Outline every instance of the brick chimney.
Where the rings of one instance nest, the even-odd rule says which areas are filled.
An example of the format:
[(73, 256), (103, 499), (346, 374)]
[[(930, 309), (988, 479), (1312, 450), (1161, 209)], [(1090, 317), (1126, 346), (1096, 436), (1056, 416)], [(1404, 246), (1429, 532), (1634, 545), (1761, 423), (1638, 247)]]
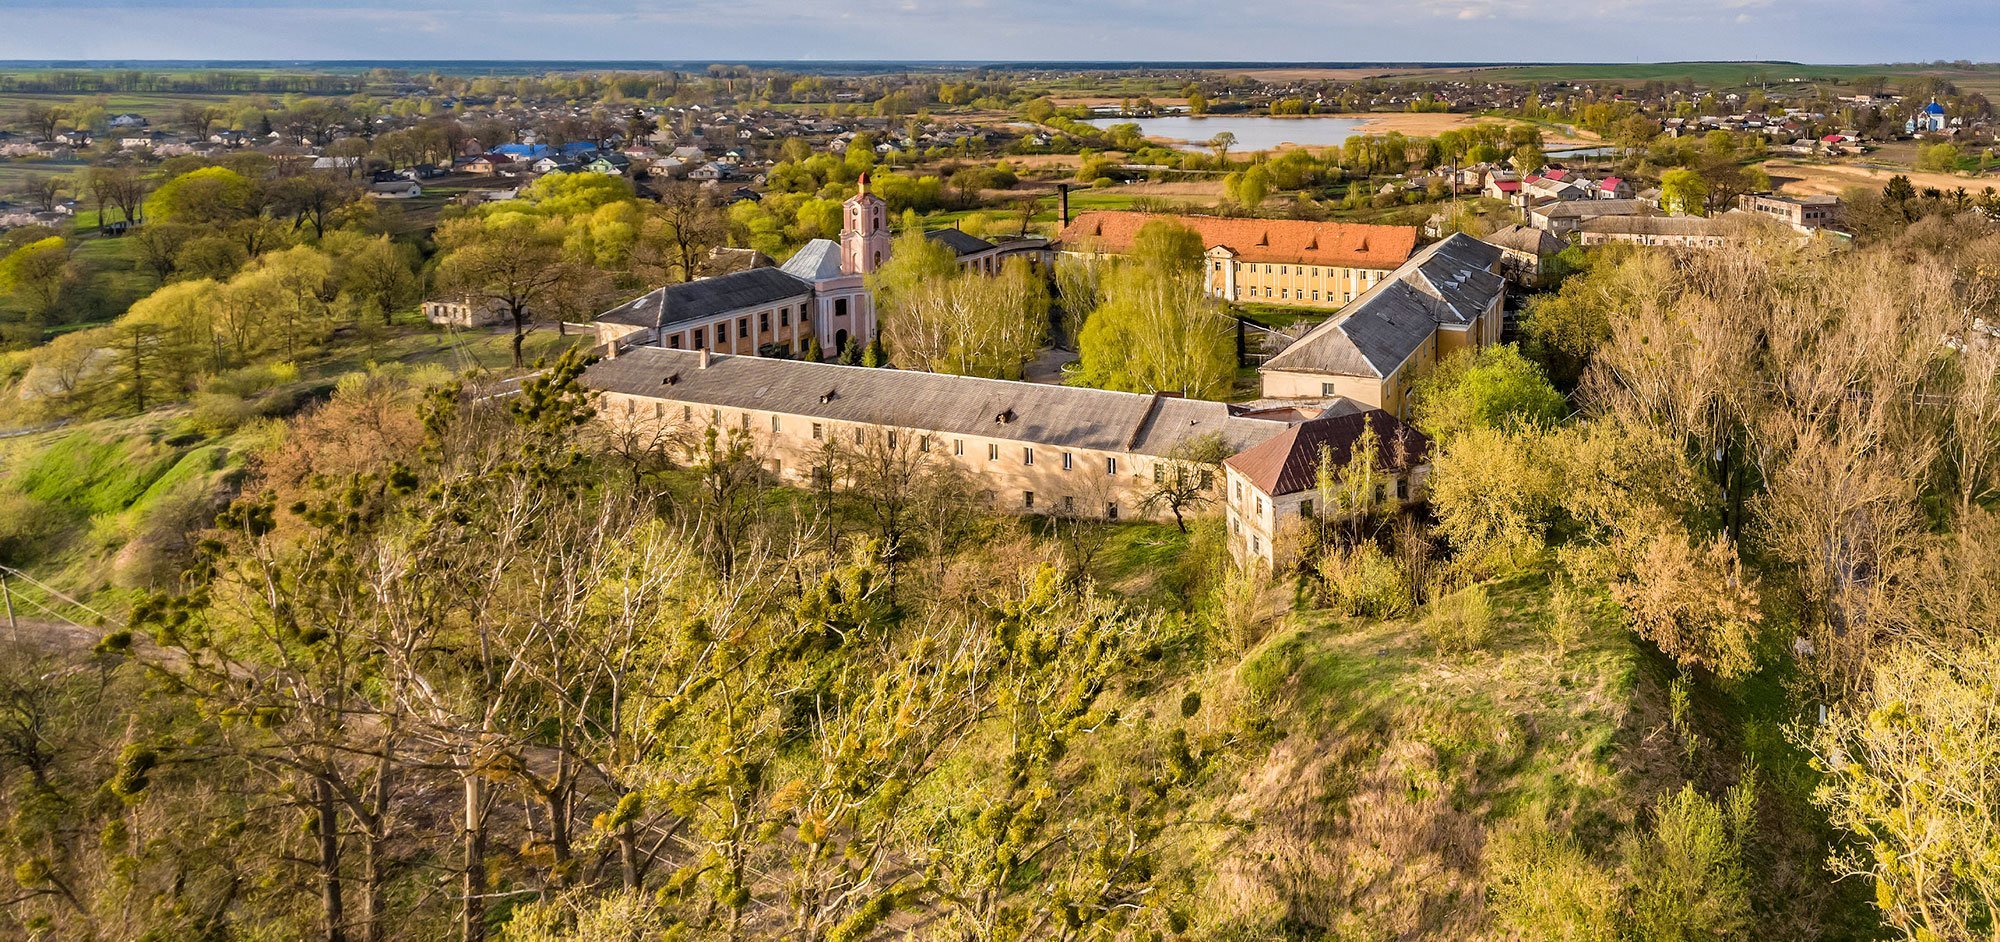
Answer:
[(704, 347), (698, 351), (698, 358), (697, 369), (707, 370), (710, 366), (711, 360), (711, 353), (708, 348)]

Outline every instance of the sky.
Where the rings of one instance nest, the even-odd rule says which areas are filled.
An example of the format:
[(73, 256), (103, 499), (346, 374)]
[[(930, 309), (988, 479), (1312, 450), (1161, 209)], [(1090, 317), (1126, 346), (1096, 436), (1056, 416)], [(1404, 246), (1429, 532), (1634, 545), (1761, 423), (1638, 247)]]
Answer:
[(848, 0), (0, 0), (0, 59), (479, 59), (712, 61), (777, 60), (1181, 60), (1290, 62), (1790, 60), (1822, 64), (2000, 58), (2000, 3), (1993, 0), (1385, 0)]

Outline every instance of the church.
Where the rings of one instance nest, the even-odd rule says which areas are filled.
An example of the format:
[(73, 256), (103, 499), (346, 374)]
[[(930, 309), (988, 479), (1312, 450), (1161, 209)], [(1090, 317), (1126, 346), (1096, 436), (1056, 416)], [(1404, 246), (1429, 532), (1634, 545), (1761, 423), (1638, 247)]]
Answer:
[[(871, 342), (877, 328), (877, 311), (866, 279), (890, 258), (893, 243), (886, 202), (869, 190), (869, 176), (861, 175), (857, 193), (844, 202), (841, 240), (813, 239), (777, 267), (759, 267), (685, 283), (664, 286), (598, 315), (592, 323), (598, 345), (611, 356), (634, 347), (654, 347), (744, 355), (807, 358), (816, 347), (823, 358)], [(951, 251), (962, 271), (995, 275), (1009, 259), (1021, 258), (1040, 271), (1054, 255), (1047, 239), (1028, 237), (992, 242), (952, 228), (925, 232), (927, 238)]]
[(592, 323), (598, 344), (614, 357), (623, 347), (644, 346), (746, 355), (799, 357), (816, 348), (827, 356), (873, 339), (877, 313), (865, 279), (888, 259), (892, 243), (886, 202), (870, 191), (866, 173), (860, 178), (858, 193), (843, 203), (843, 230), (839, 241), (812, 239), (781, 266), (758, 268), (662, 287), (599, 315)]

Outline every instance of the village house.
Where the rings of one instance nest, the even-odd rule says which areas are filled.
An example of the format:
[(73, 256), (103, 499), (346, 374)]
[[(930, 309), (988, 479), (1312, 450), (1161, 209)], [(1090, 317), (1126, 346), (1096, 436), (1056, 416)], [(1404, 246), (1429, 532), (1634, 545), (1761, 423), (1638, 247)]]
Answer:
[(1081, 213), (1058, 237), (1065, 253), (1122, 255), (1129, 252), (1141, 227), (1153, 221), (1168, 221), (1195, 230), (1206, 250), (1206, 286), (1211, 295), (1231, 301), (1258, 301), (1309, 307), (1337, 308), (1354, 300), (1411, 257), (1418, 234), (1414, 227), (1265, 219), (1235, 219), (1207, 216), (1108, 211)]
[(1656, 208), (1641, 199), (1626, 200), (1589, 200), (1555, 201), (1529, 207), (1527, 214), (1529, 223), (1536, 228), (1548, 231), (1560, 238), (1567, 238), (1586, 222), (1603, 217), (1640, 216), (1653, 212)]
[(1774, 218), (1801, 232), (1808, 232), (1833, 225), (1837, 222), (1840, 208), (1840, 199), (1834, 196), (1816, 195), (1796, 196), (1773, 193), (1745, 194), (1739, 201), (1739, 209)]
[(1264, 396), (1276, 399), (1343, 397), (1400, 416), (1406, 415), (1408, 389), (1436, 363), (1454, 352), (1499, 342), (1502, 327), (1505, 286), (1502, 270), (1502, 248), (1456, 233), (1416, 254), (1334, 317), (1318, 325), (1267, 361), (1261, 369)]
[(474, 299), (467, 296), (453, 299), (437, 299), (424, 301), (421, 305), (421, 310), (428, 322), (436, 325), (463, 328), (475, 328), (495, 325), (508, 320), (509, 314), (504, 304), (490, 299)]
[(1568, 244), (1547, 230), (1516, 224), (1494, 232), (1482, 238), (1484, 242), (1498, 247), (1502, 250), (1501, 273), (1516, 285), (1535, 286), (1540, 282), (1544, 260), (1562, 251)]

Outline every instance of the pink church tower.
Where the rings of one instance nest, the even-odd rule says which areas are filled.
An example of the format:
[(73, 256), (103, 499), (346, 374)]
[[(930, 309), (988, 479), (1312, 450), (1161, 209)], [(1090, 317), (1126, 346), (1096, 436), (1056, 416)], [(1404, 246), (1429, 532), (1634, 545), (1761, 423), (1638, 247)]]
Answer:
[(869, 274), (879, 269), (890, 253), (891, 239), (887, 222), (887, 205), (881, 198), (869, 192), (869, 175), (864, 172), (858, 180), (859, 191), (843, 204), (843, 230), (841, 235), (842, 269), (849, 274)]

